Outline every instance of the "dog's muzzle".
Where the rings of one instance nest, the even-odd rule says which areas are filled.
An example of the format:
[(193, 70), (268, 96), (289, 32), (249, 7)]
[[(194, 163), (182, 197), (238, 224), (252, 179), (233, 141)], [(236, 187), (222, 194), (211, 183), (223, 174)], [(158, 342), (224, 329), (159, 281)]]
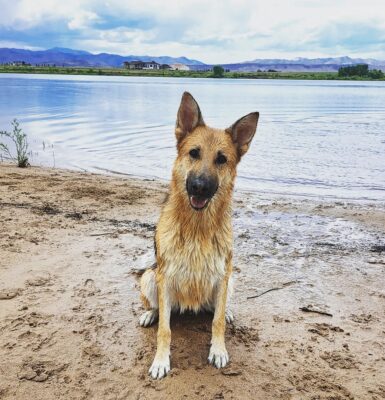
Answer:
[(189, 198), (190, 204), (195, 210), (201, 210), (205, 208), (218, 189), (218, 183), (217, 179), (206, 175), (196, 176), (192, 174), (187, 177), (186, 183), (186, 187)]

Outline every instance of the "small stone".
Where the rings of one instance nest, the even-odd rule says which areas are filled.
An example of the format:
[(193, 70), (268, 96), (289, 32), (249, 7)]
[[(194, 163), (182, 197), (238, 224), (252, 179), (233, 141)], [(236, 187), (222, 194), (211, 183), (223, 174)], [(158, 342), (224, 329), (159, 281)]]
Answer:
[(2, 289), (4, 290), (0, 290), (0, 300), (7, 300), (11, 299), (15, 297), (19, 294), (19, 289)]
[(38, 276), (34, 278), (29, 279), (25, 282), (27, 286), (42, 286), (47, 284), (50, 280), (50, 276), (48, 275), (44, 276)]
[(31, 369), (33, 368), (27, 368), (26, 370), (21, 372), (18, 376), (20, 380), (24, 379), (29, 380), (33, 380), (37, 375), (37, 373), (36, 372)]
[(33, 381), (38, 382), (43, 382), (47, 380), (48, 379), (48, 375), (44, 372), (39, 375), (35, 376), (33, 379)]
[(373, 258), (370, 258), (366, 261), (370, 264), (385, 264), (385, 260), (383, 259), (376, 258), (372, 257)]

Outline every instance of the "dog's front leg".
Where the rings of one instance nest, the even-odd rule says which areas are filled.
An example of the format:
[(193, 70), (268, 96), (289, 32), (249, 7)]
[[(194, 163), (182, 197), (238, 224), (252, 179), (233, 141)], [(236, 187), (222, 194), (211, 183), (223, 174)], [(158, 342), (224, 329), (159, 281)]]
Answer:
[(225, 367), (229, 360), (228, 352), (227, 352), (225, 344), (225, 331), (226, 323), (225, 316), (229, 276), (231, 272), (231, 265), (228, 266), (228, 271), (223, 279), (219, 284), (216, 296), (216, 302), (214, 316), (212, 326), (212, 337), (210, 351), (208, 361), (219, 369)]
[(169, 295), (163, 276), (157, 279), (159, 310), (159, 322), (157, 338), (157, 351), (153, 362), (150, 368), (149, 372), (154, 379), (160, 379), (167, 375), (170, 370), (170, 346), (171, 338), (170, 321), (171, 307)]

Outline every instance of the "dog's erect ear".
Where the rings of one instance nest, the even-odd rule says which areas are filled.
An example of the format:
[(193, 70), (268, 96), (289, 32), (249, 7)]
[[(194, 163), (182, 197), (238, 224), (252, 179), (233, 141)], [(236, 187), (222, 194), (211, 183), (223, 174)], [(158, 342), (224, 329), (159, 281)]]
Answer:
[(187, 134), (192, 132), (196, 127), (204, 125), (204, 123), (198, 103), (196, 101), (190, 93), (184, 92), (182, 96), (181, 103), (178, 111), (176, 125), (176, 136), (178, 143), (183, 140), (183, 139)]
[(226, 129), (226, 132), (231, 135), (233, 142), (237, 148), (239, 159), (246, 153), (256, 131), (259, 115), (258, 111), (247, 115), (241, 118), (234, 123), (230, 128)]

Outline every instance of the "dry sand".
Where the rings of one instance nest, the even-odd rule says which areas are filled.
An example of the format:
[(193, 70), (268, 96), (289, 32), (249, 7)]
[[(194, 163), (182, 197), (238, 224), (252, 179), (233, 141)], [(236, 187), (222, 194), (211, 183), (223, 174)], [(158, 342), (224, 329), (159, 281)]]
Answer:
[[(231, 360), (228, 367), (220, 371), (207, 365), (211, 315), (175, 315), (172, 319), (172, 372), (165, 380), (153, 381), (146, 375), (155, 351), (157, 326), (145, 329), (138, 327), (138, 317), (142, 311), (137, 278), (132, 270), (141, 255), (152, 251), (154, 228), (168, 186), (157, 182), (40, 168), (20, 169), (2, 164), (0, 171), (0, 399), (313, 399), (385, 399), (385, 253), (384, 249), (385, 211), (384, 204), (362, 204), (282, 198), (237, 192), (234, 203), (235, 263), (236, 290), (231, 306), (235, 314), (235, 323), (227, 327), (227, 344)], [(333, 316), (299, 310), (308, 306)]]

